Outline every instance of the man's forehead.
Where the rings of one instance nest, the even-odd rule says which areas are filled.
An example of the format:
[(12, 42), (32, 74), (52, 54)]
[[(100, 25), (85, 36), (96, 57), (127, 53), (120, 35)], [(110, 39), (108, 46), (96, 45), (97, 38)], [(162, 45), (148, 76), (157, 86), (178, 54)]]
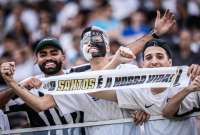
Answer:
[(147, 48), (146, 48), (144, 52), (144, 57), (145, 55), (154, 54), (158, 54), (156, 53), (167, 55), (165, 50), (161, 47), (157, 46), (151, 46)]
[(61, 50), (57, 48), (52, 46), (48, 46), (44, 48), (39, 51), (38, 52), (38, 53), (46, 51), (59, 51)]

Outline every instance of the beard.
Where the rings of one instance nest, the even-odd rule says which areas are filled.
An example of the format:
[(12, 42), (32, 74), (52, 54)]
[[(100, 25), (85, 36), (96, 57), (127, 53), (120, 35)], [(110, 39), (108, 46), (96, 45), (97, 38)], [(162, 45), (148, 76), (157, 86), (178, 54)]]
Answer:
[[(40, 65), (39, 66), (40, 69), (44, 74), (49, 75), (54, 75), (58, 73), (62, 68), (62, 62), (61, 61), (59, 62), (52, 60), (47, 60), (47, 61)], [(51, 62), (55, 64), (56, 66), (55, 67), (45, 68), (46, 64), (46, 63), (50, 62)]]
[(95, 47), (97, 50), (97, 52), (89, 53), (85, 47), (81, 48), (83, 49), (81, 50), (84, 57), (87, 61), (89, 61), (93, 58), (100, 57), (105, 57), (106, 55), (106, 46), (104, 45), (99, 46), (95, 45), (92, 46)]

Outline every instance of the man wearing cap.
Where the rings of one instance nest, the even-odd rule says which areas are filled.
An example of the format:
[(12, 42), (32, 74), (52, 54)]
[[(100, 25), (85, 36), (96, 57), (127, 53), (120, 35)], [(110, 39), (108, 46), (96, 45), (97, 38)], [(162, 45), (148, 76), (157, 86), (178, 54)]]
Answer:
[[(129, 88), (131, 89), (112, 91), (102, 91), (89, 94), (94, 97), (108, 100), (112, 101), (117, 102), (120, 107), (122, 108), (138, 110), (143, 110), (153, 116), (162, 115), (162, 110), (167, 102), (168, 99), (177, 92), (181, 90), (180, 88), (158, 88), (146, 89), (148, 88), (140, 89), (133, 89)], [(159, 134), (166, 135), (196, 135), (196, 127), (193, 118), (187, 118), (185, 119), (179, 120), (167, 119), (163, 120), (149, 121), (144, 123), (145, 135), (161, 135)], [(154, 39), (146, 43), (142, 52), (143, 56), (143, 68), (149, 68), (168, 67), (172, 66), (172, 55), (167, 43), (162, 40), (158, 39)], [(189, 75), (193, 78), (197, 77), (200, 70), (199, 66), (195, 65), (192, 65), (189, 69)], [(192, 86), (187, 86), (190, 87)]]
[[(36, 61), (40, 68), (43, 73), (43, 74), (35, 76), (35, 77), (27, 80), (27, 79), (21, 82), (22, 85), (28, 89), (29, 89), (32, 94), (42, 97), (44, 96), (44, 90), (42, 89), (37, 89), (35, 83), (37, 83), (36, 79), (38, 79), (51, 76), (62, 75), (66, 73), (67, 72), (63, 69), (65, 58), (63, 50), (57, 39), (53, 38), (45, 38), (38, 43), (35, 49)], [(22, 111), (27, 112), (28, 118), (30, 122), (30, 127), (38, 127), (54, 125), (68, 124), (70, 123), (79, 122), (83, 121), (82, 112), (72, 112), (65, 115), (61, 114), (61, 113), (58, 109), (54, 108), (47, 109), (42, 111), (40, 110), (35, 110), (35, 111), (26, 104), (24, 102), (20, 97), (14, 96), (14, 93), (10, 90), (6, 91), (2, 94), (1, 94), (2, 100), (6, 100), (4, 99), (7, 98), (6, 101), (10, 100), (8, 104), (6, 105), (9, 109), (4, 111), (8, 114), (20, 112)], [(12, 62), (8, 62), (10, 63), (2, 63), (1, 68), (5, 67), (9, 64), (14, 68), (14, 63)], [(63, 133), (64, 132), (59, 130), (55, 132), (51, 130), (51, 134), (57, 134), (62, 135)], [(78, 130), (74, 130), (73, 133), (79, 134), (79, 132), (82, 133)], [(15, 104), (9, 105), (10, 102), (12, 102)], [(4, 94), (4, 98), (2, 95)], [(6, 103), (5, 101), (4, 104)]]

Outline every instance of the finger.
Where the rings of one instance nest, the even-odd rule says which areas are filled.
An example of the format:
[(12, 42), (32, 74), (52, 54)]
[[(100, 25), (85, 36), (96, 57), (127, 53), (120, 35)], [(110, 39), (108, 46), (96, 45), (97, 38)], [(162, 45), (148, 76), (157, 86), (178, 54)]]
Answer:
[(132, 59), (133, 57), (133, 55), (129, 53), (123, 53), (123, 55), (125, 58), (129, 58)]
[(121, 55), (123, 57), (128, 58), (132, 58), (132, 55), (128, 52), (124, 50), (121, 50), (120, 56)]
[(134, 123), (135, 121), (135, 113), (131, 113), (131, 116)]
[(197, 67), (196, 76), (200, 76), (200, 66), (198, 64)]
[(172, 13), (169, 19), (170, 21), (174, 21), (175, 19), (175, 15)]
[(146, 113), (147, 115), (145, 122), (149, 120), (150, 118), (150, 114)]
[(42, 82), (36, 79), (34, 79), (33, 82), (35, 87), (38, 88), (41, 86)]
[(122, 63), (128, 63), (132, 61), (132, 58), (123, 58), (121, 59)]
[(144, 122), (148, 121), (148, 120), (150, 116), (148, 113), (144, 112), (141, 123), (140, 122), (141, 126)]
[(139, 123), (141, 126), (146, 118), (146, 116), (144, 112), (140, 112), (142, 113), (139, 115), (141, 115), (141, 119), (140, 119)]
[(196, 79), (195, 77), (195, 81), (199, 84), (200, 84), (200, 80), (199, 75)]
[(168, 8), (165, 12), (163, 17), (166, 17), (168, 14), (169, 10)]
[(188, 69), (187, 75), (189, 76), (189, 74), (190, 76), (194, 67), (194, 64), (192, 64)]
[(169, 12), (167, 18), (168, 19), (170, 20), (173, 15), (173, 13), (171, 12)]
[(157, 14), (156, 18), (157, 20), (160, 19), (160, 12), (161, 11), (157, 10)]
[(8, 76), (12, 75), (12, 71), (11, 73), (10, 69), (6, 70), (4, 70), (2, 71), (2, 75), (7, 75)]
[(15, 62), (10, 62), (8, 63), (9, 65), (14, 67), (15, 66)]
[(193, 67), (190, 74), (191, 74), (191, 79), (193, 80), (197, 74), (198, 70), (198, 66), (197, 65), (193, 65)]
[(138, 123), (137, 124), (138, 114), (139, 116), (138, 112), (135, 112), (134, 119), (135, 124), (137, 125)]
[(198, 91), (199, 90), (200, 90), (200, 81), (196, 83)]
[(138, 112), (136, 115), (136, 123), (137, 125), (140, 124), (143, 114), (143, 112)]
[(2, 66), (1, 72), (4, 74), (10, 75), (12, 72), (11, 68), (8, 66), (4, 66), (3, 68)]

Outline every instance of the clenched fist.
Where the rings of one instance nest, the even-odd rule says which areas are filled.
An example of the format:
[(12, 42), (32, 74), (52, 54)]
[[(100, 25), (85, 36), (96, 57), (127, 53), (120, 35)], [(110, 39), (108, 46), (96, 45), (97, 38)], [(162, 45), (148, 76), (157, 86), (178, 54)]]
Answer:
[(0, 71), (3, 78), (6, 82), (8, 82), (12, 80), (13, 80), (13, 76), (15, 71), (15, 63), (13, 62), (4, 62), (6, 63), (2, 63), (0, 67)]

